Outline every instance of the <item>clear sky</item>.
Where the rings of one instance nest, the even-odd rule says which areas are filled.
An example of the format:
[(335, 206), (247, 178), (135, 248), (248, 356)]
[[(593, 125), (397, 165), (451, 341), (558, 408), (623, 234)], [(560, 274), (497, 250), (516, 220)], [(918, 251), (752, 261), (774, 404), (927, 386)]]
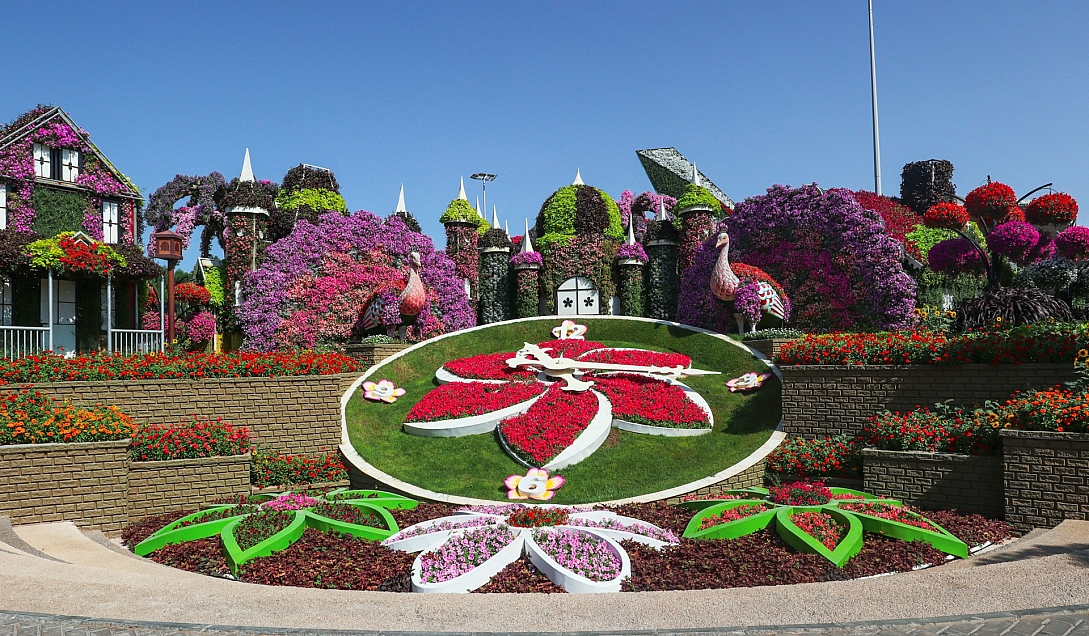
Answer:
[[(480, 190), (467, 176), (480, 170), (499, 174), (487, 197), (516, 235), (552, 190), (572, 182), (577, 167), (587, 182), (613, 194), (650, 189), (635, 150), (674, 145), (737, 202), (778, 183), (874, 189), (866, 0), (811, 2), (625, 2), (469, 3), (425, 2), (7, 3), (3, 13), (4, 90), (0, 91), (0, 119), (8, 120), (42, 102), (63, 106), (119, 168), (148, 195), (178, 173), (238, 175), (245, 147), (249, 147), (256, 176), (280, 181), (287, 169), (301, 162), (332, 168), (350, 208), (390, 213), (403, 181), (408, 208), (442, 247), (440, 216), (465, 175), (471, 201)], [(1089, 208), (1089, 2), (941, 2), (874, 0), (884, 193), (898, 195), (900, 170), (907, 161), (949, 158), (961, 196), (991, 175), (1022, 193), (1050, 181)]]

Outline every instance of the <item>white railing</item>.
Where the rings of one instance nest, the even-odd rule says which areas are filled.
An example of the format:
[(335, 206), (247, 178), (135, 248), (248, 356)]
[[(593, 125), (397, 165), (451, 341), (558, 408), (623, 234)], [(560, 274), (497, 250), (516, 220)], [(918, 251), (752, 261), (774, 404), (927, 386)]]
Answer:
[(0, 326), (0, 343), (2, 343), (2, 354), (4, 358), (12, 360), (32, 355), (39, 354), (49, 349), (49, 327)]
[(109, 336), (110, 340), (109, 351), (124, 355), (143, 354), (162, 351), (163, 341), (163, 333), (158, 330), (137, 330), (111, 329)]

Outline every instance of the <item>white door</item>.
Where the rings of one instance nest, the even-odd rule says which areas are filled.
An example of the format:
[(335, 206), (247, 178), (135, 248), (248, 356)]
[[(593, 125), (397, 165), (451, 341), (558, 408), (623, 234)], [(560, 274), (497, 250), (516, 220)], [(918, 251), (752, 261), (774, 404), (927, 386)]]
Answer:
[(556, 307), (558, 315), (596, 315), (600, 313), (599, 306), (599, 295), (591, 280), (581, 277), (574, 277), (563, 282), (557, 290)]
[[(76, 351), (76, 312), (75, 281), (53, 279), (54, 305), (53, 346), (55, 353), (62, 354)], [(41, 325), (49, 325), (49, 279), (41, 279), (40, 283), (41, 291)]]

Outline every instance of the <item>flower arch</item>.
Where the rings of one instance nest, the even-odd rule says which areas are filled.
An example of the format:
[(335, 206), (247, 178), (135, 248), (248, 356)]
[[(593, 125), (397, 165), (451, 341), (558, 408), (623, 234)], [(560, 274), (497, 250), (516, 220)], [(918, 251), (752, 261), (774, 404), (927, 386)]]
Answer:
[[(148, 222), (154, 224), (152, 233), (173, 228), (182, 237), (184, 247), (188, 247), (194, 229), (198, 226), (203, 226), (201, 237), (201, 255), (208, 257), (212, 238), (217, 238), (223, 248), (223, 232), (225, 217), (214, 201), (215, 194), (226, 186), (226, 180), (220, 172), (213, 172), (205, 176), (195, 176), (179, 175), (150, 195), (145, 217)], [(153, 239), (149, 238), (147, 249), (149, 255), (154, 256), (155, 248)], [(175, 209), (176, 203), (186, 197), (190, 198), (185, 206)]]

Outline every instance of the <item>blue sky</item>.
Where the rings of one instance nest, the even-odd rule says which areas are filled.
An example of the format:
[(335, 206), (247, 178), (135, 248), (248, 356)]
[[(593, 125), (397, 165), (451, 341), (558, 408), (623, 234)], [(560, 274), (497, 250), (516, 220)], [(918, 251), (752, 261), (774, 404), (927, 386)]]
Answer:
[[(570, 183), (579, 167), (586, 182), (614, 194), (650, 189), (634, 151), (674, 145), (736, 201), (779, 183), (873, 189), (866, 1), (837, 2), (307, 3), (23, 3), (5, 8), (5, 35), (5, 90), (0, 92), (0, 119), (9, 119), (43, 101), (64, 107), (120, 169), (148, 194), (177, 174), (238, 173), (247, 146), (258, 178), (279, 179), (301, 161), (334, 169), (350, 208), (390, 213), (403, 181), (410, 210), (442, 247), (440, 216), (465, 175), (471, 201), (480, 191), (472, 172), (498, 173), (487, 197), (516, 232), (554, 189)], [(1089, 206), (1089, 43), (1089, 2), (876, 2), (875, 11), (884, 192), (897, 195), (903, 163), (930, 158), (950, 159), (961, 196), (991, 175), (1022, 193), (1049, 181)], [(48, 29), (28, 28), (47, 19)]]

